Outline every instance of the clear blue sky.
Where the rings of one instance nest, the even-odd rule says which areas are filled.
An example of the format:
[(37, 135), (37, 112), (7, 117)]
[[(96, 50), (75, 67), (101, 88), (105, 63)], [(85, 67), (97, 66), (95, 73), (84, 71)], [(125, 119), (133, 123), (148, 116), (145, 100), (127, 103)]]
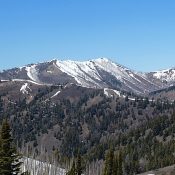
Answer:
[(107, 57), (123, 65), (136, 70), (150, 71), (175, 66), (175, 0), (0, 0), (0, 70), (13, 67), (52, 59), (54, 58), (80, 60), (84, 60), (102, 57)]

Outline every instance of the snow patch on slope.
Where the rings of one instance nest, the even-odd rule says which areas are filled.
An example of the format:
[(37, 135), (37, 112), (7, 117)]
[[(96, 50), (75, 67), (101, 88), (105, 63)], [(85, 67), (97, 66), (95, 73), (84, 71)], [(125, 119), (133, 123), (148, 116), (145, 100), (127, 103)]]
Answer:
[[(147, 88), (147, 82), (148, 84), (152, 84), (145, 75), (143, 73), (141, 77), (138, 72), (129, 70), (129, 69), (125, 67), (118, 64), (114, 63), (106, 58), (100, 58), (89, 61), (83, 61), (85, 62), (77, 61), (66, 60), (62, 61), (57, 60), (53, 63), (58, 69), (70, 76), (74, 78), (78, 85), (85, 87), (92, 88), (102, 88), (100, 89), (106, 88), (105, 80), (101, 77), (100, 72), (103, 71), (113, 76), (118, 80), (122, 82), (128, 87), (132, 90), (137, 93), (141, 93), (143, 90)], [(145, 81), (144, 83), (140, 80), (144, 79)], [(133, 85), (132, 87), (130, 86)]]
[(175, 70), (173, 69), (168, 69), (166, 70), (158, 71), (153, 74), (153, 77), (161, 80), (164, 81), (170, 82), (175, 80)]
[(12, 79), (13, 82), (26, 82), (33, 83), (33, 84), (42, 86), (45, 85), (52, 85), (50, 84), (43, 84), (35, 82), (35, 81), (23, 79)]
[(95, 60), (80, 62), (82, 61), (73, 61), (69, 60), (65, 61), (61, 61), (57, 60), (56, 62), (56, 66), (63, 72), (73, 77), (79, 85), (87, 87), (92, 87), (92, 84), (98, 88), (102, 88), (100, 82), (101, 82), (102, 84), (103, 80), (98, 71), (100, 69), (114, 76), (119, 80), (123, 82), (124, 82), (124, 79), (128, 80), (133, 82), (133, 79), (138, 82), (140, 83), (140, 80), (136, 79), (130, 70), (120, 65), (114, 63), (106, 58), (100, 58)]
[(57, 91), (51, 98), (53, 98), (57, 96), (61, 91)]
[(129, 97), (128, 96), (128, 100), (135, 101), (137, 99)]
[(27, 72), (28, 77), (33, 81), (38, 82), (40, 82), (38, 76), (38, 72), (36, 68), (37, 65), (31, 65), (33, 66), (28, 66), (25, 68)]
[(120, 97), (121, 97), (121, 95), (120, 91), (116, 90), (113, 90), (114, 93)]
[(101, 78), (97, 70), (96, 69), (95, 65), (90, 61), (81, 62), (68, 60), (69, 61), (58, 61), (57, 59), (56, 64), (56, 66), (63, 72), (74, 78), (77, 83), (82, 86), (87, 87), (92, 87), (92, 84), (97, 87), (100, 88), (99, 82), (98, 84), (97, 81), (101, 81)]
[(22, 86), (20, 90), (20, 92), (22, 92), (24, 94), (29, 94), (29, 91), (32, 91), (28, 85), (28, 83), (26, 83), (23, 85)]
[(52, 74), (53, 72), (49, 70), (46, 70), (46, 72)]
[[(105, 94), (108, 98), (112, 98), (113, 96), (114, 95), (110, 93), (114, 92), (117, 96), (124, 98), (126, 98), (126, 95), (122, 95), (120, 91), (112, 89), (106, 88), (104, 88), (104, 96)], [(135, 101), (135, 98), (129, 97), (128, 96), (128, 100)]]
[(58, 167), (54, 165), (50, 164), (46, 162), (39, 161), (34, 159), (28, 158), (23, 158), (22, 163), (23, 161), (22, 168), (22, 172), (26, 172), (26, 171), (30, 172), (31, 175), (42, 175), (46, 174), (51, 175), (66, 175), (66, 170)]
[(100, 59), (93, 60), (96, 66), (97, 66), (101, 69), (111, 74), (117, 78), (118, 80), (122, 80), (122, 77), (125, 77), (129, 79), (130, 77), (126, 72), (126, 70), (128, 70), (127, 68), (123, 68), (122, 66), (116, 64), (105, 58), (98, 58)]
[(9, 82), (9, 80), (0, 80), (0, 82)]
[(106, 95), (108, 97), (113, 97), (113, 95), (111, 95), (108, 91), (109, 89), (108, 88), (104, 88), (104, 95)]
[[(118, 96), (121, 97), (122, 96), (120, 91), (112, 89), (106, 88), (104, 88), (104, 95), (106, 95), (108, 97), (113, 97), (112, 93), (111, 95), (112, 92)], [(111, 93), (110, 94), (110, 92), (111, 92)]]

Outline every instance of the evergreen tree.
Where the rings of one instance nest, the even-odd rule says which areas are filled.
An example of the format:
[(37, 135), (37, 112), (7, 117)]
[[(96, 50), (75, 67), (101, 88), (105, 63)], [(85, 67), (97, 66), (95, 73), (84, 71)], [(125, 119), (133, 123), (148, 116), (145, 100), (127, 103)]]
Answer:
[(71, 168), (70, 171), (67, 172), (66, 175), (76, 175), (76, 171), (75, 162), (74, 160)]
[(80, 154), (78, 154), (77, 159), (76, 165), (75, 166), (75, 162), (74, 160), (71, 168), (66, 174), (67, 175), (81, 175), (82, 173), (82, 162)]
[(118, 157), (118, 175), (123, 175), (123, 166), (122, 168), (123, 164), (122, 152), (120, 150)]
[(122, 155), (120, 151), (118, 152), (120, 153), (116, 154), (115, 158), (114, 156), (113, 167), (113, 174), (111, 175), (123, 175), (123, 170), (122, 166), (123, 164)]
[(82, 173), (82, 164), (81, 155), (79, 153), (77, 157), (77, 162), (76, 167), (77, 175), (81, 175)]
[(20, 158), (16, 151), (16, 150), (12, 145), (12, 139), (10, 133), (10, 127), (7, 121), (8, 120), (3, 120), (2, 126), (0, 134), (0, 174), (3, 175), (11, 175), (18, 174), (20, 170), (20, 168), (21, 162), (19, 162), (19, 158)]
[(111, 149), (110, 149), (106, 156), (105, 161), (105, 165), (103, 175), (113, 175), (113, 170), (114, 166), (113, 168), (114, 156), (114, 151)]
[(117, 154), (114, 158), (113, 167), (113, 175), (118, 175), (118, 156)]

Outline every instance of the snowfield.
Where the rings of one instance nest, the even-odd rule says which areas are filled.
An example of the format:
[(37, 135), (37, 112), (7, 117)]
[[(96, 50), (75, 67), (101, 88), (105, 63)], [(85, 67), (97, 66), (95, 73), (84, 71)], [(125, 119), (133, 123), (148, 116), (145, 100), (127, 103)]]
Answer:
[(23, 85), (22, 86), (20, 90), (23, 94), (29, 94), (29, 90), (31, 92), (32, 91), (28, 85), (28, 83), (26, 83)]
[(69, 61), (56, 61), (56, 66), (63, 72), (74, 78), (77, 83), (82, 86), (86, 87), (91, 87), (92, 85), (90, 86), (89, 83), (93, 84), (99, 88), (101, 87), (99, 83), (97, 83), (97, 81), (101, 81), (101, 78), (94, 64), (90, 61), (82, 62), (73, 61), (67, 60)]
[(27, 72), (28, 77), (33, 81), (36, 82), (40, 82), (38, 78), (38, 72), (36, 68), (37, 65), (31, 65), (33, 66), (29, 66), (25, 68)]
[(167, 70), (158, 71), (153, 74), (153, 78), (154, 77), (163, 81), (172, 82), (170, 81), (175, 81), (175, 70), (173, 69), (165, 69)]
[(53, 98), (57, 96), (61, 91), (57, 91), (51, 98)]
[(26, 171), (30, 172), (30, 175), (45, 175), (43, 174), (50, 175), (66, 175), (66, 173), (65, 169), (59, 168), (54, 165), (44, 162), (39, 161), (34, 159), (29, 158), (25, 158), (23, 159), (22, 160), (23, 164), (22, 165), (22, 172), (26, 172)]
[(113, 63), (113, 62), (105, 58), (98, 58), (98, 59), (87, 61), (82, 62), (80, 61), (70, 61), (72, 60), (61, 61), (57, 60), (56, 62), (56, 66), (63, 72), (71, 76), (75, 79), (78, 84), (87, 87), (91, 87), (90, 84), (90, 83), (95, 85), (100, 88), (102, 88), (100, 84), (103, 80), (99, 73), (98, 69), (100, 69), (103, 71), (107, 72), (115, 77), (119, 80), (123, 82), (125, 82), (125, 80), (134, 82), (133, 81), (134, 78), (134, 81), (141, 82), (141, 81), (136, 78), (133, 73), (126, 68), (121, 66), (121, 65)]

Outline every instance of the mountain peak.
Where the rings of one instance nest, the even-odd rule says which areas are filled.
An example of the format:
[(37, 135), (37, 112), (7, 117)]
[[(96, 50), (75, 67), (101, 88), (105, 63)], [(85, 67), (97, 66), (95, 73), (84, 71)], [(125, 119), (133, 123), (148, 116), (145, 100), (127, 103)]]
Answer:
[(41, 84), (50, 85), (60, 84), (73, 83), (84, 87), (91, 88), (108, 88), (126, 90), (124, 91), (139, 93), (151, 92), (159, 89), (168, 87), (173, 84), (175, 84), (175, 69), (170, 69), (161, 71), (146, 73), (139, 73), (114, 62), (108, 58), (102, 57), (101, 58), (93, 59), (86, 61), (62, 60), (57, 59), (53, 59), (50, 61), (34, 64), (30, 64), (21, 68), (12, 69), (4, 71), (5, 72), (0, 73), (0, 80), (30, 81)]
[(91, 61), (98, 62), (102, 62), (100, 61), (106, 62), (110, 62), (112, 61), (108, 58), (103, 57), (95, 59), (94, 59)]

